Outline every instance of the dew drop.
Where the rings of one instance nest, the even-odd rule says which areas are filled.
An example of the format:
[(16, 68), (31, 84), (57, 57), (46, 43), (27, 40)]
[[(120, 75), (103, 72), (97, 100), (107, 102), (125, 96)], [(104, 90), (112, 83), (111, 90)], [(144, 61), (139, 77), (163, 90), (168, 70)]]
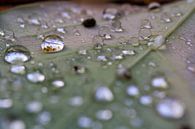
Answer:
[(84, 74), (86, 72), (86, 68), (84, 66), (80, 66), (76, 65), (73, 67), (74, 72), (78, 74)]
[(103, 109), (105, 110), (100, 110), (96, 112), (96, 115), (97, 119), (104, 121), (108, 121), (108, 120), (112, 119), (113, 114), (111, 110), (107, 109)]
[(160, 8), (160, 4), (157, 2), (153, 2), (149, 4), (148, 7), (149, 10), (155, 10)]
[(105, 86), (100, 86), (102, 87), (98, 87), (95, 92), (95, 99), (98, 101), (105, 102), (109, 102), (113, 100), (114, 98), (112, 91), (107, 87)]
[(133, 85), (131, 85), (127, 87), (126, 91), (129, 96), (131, 96), (135, 97), (139, 96), (140, 92), (137, 86)]
[(64, 87), (65, 84), (64, 81), (60, 80), (54, 80), (53, 82), (52, 80), (52, 85), (55, 87), (59, 88)]
[(152, 79), (151, 84), (152, 86), (156, 88), (160, 88), (164, 89), (168, 88), (168, 84), (164, 77), (156, 77)]
[(92, 126), (93, 122), (91, 119), (91, 118), (85, 116), (81, 116), (78, 120), (78, 126), (81, 128), (90, 128)]
[(11, 99), (0, 99), (0, 109), (7, 109), (12, 107), (13, 103)]
[(31, 113), (37, 113), (41, 111), (43, 106), (41, 102), (37, 101), (32, 101), (28, 103), (26, 107), (26, 110)]
[(150, 38), (151, 34), (152, 34), (150, 29), (140, 29), (139, 32), (139, 38), (143, 40), (148, 40)]
[(152, 97), (148, 95), (143, 95), (145, 96), (141, 96), (139, 100), (142, 105), (151, 105), (153, 101), (153, 98)]
[(123, 32), (124, 30), (121, 25), (121, 22), (119, 20), (115, 20), (113, 21), (112, 22), (112, 30), (115, 32)]
[(172, 20), (168, 13), (163, 13), (161, 17), (161, 20), (166, 23), (171, 23), (172, 21)]
[(39, 114), (37, 119), (40, 124), (44, 125), (48, 124), (51, 120), (51, 116), (50, 112), (45, 111)]
[(104, 10), (103, 13), (103, 19), (108, 20), (113, 20), (119, 18), (120, 18), (121, 14), (121, 12), (115, 8), (108, 8)]
[(126, 79), (127, 80), (131, 79), (131, 75), (129, 71), (129, 69), (124, 66), (120, 64), (119, 64), (117, 68), (117, 77), (121, 79)]
[(105, 40), (108, 40), (112, 38), (111, 34), (109, 33), (111, 33), (109, 28), (105, 26), (104, 26), (100, 28), (98, 32), (99, 36), (103, 37)]
[(107, 57), (105, 55), (101, 55), (97, 57), (97, 60), (100, 61), (107, 61)]
[(157, 111), (161, 117), (175, 119), (179, 119), (183, 117), (185, 113), (185, 105), (183, 103), (176, 99), (171, 98), (167, 98), (162, 100), (157, 104), (156, 109)]
[(141, 28), (144, 29), (152, 29), (152, 27), (151, 23), (148, 19), (144, 19), (143, 21), (142, 19)]
[(124, 56), (130, 56), (135, 55), (135, 51), (133, 50), (123, 50), (122, 53)]
[(67, 33), (68, 32), (64, 29), (66, 28), (60, 27), (56, 29), (56, 31), (63, 34)]
[(12, 121), (9, 125), (8, 129), (26, 129), (26, 126), (24, 122), (20, 120), (16, 120)]
[(31, 72), (33, 73), (28, 73), (27, 76), (27, 78), (30, 82), (35, 83), (43, 82), (45, 79), (45, 77), (42, 73), (38, 72)]
[(10, 73), (11, 72), (15, 74), (21, 74), (21, 75), (25, 74), (26, 70), (25, 66), (19, 65), (12, 65), (10, 69)]
[(15, 46), (10, 46), (6, 51), (4, 56), (4, 60), (8, 63), (12, 64), (21, 63), (29, 61), (31, 57), (30, 54), (29, 50), (25, 47), (20, 45), (13, 45)]
[(42, 51), (46, 53), (51, 53), (58, 52), (63, 50), (65, 46), (63, 41), (61, 37), (57, 35), (49, 35), (45, 37), (42, 42), (41, 47)]
[(69, 99), (69, 105), (76, 107), (81, 106), (82, 105), (84, 100), (83, 99), (81, 96), (75, 96)]

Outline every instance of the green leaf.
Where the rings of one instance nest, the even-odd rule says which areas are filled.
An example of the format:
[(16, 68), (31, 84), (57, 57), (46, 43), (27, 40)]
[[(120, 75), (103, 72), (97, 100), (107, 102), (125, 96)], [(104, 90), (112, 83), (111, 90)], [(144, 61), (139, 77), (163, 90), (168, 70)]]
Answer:
[[(192, 99), (194, 96), (194, 53), (194, 30), (195, 26), (194, 21), (195, 17), (194, 12), (194, 2), (182, 1), (167, 5), (163, 5), (160, 9), (152, 11), (148, 11), (146, 7), (140, 7), (128, 5), (105, 5), (101, 6), (83, 5), (78, 6), (77, 4), (66, 2), (52, 2), (27, 5), (0, 13), (0, 62), (0, 111), (1, 115), (0, 124), (0, 129), (13, 129), (18, 128), (23, 129), (24, 124), (29, 129), (65, 129), (91, 128), (94, 129), (134, 129), (138, 128), (143, 129), (178, 129), (195, 127), (194, 121), (195, 117), (195, 104)], [(25, 66), (25, 74), (22, 72), (14, 74), (12, 70), (15, 64), (6, 63), (13, 58), (5, 59), (6, 53), (16, 51), (12, 47), (18, 45), (22, 45), (22, 52), (29, 53), (25, 48), (30, 51), (31, 59), (16, 65)], [(49, 35), (56, 35), (60, 36), (65, 44), (63, 51), (52, 53), (45, 53), (41, 48), (42, 38)], [(160, 102), (168, 99), (174, 104), (170, 106), (172, 112), (168, 112), (170, 116), (164, 117), (157, 111), (157, 107)], [(102, 14), (103, 10), (112, 7), (124, 13), (112, 21), (103, 19)], [(110, 40), (105, 39), (101, 41), (103, 44), (100, 49), (94, 49), (95, 42), (94, 37), (102, 38), (100, 30), (104, 26), (108, 26), (109, 32), (105, 31), (112, 36)], [(85, 28), (79, 20), (87, 18), (90, 16), (96, 19), (97, 25), (93, 28)], [(139, 95), (131, 96), (127, 89), (134, 84), (139, 90)], [(124, 31), (120, 32), (114, 32), (112, 22), (120, 23)], [(156, 87), (151, 83), (157, 76), (162, 80), (156, 84), (160, 87)], [(39, 78), (29, 77), (29, 73), (38, 72)], [(142, 31), (149, 36), (141, 38)], [(177, 100), (185, 104), (185, 108), (181, 105), (177, 103)], [(55, 80), (59, 81), (56, 86), (53, 84)], [(147, 26), (143, 26), (143, 22), (147, 22)], [(183, 107), (186, 114), (182, 114)], [(100, 101), (102, 96), (105, 102)], [(63, 27), (66, 31), (61, 33)], [(60, 86), (63, 81), (65, 86)], [(61, 32), (55, 30), (60, 28)], [(100, 95), (99, 100), (96, 94)]]

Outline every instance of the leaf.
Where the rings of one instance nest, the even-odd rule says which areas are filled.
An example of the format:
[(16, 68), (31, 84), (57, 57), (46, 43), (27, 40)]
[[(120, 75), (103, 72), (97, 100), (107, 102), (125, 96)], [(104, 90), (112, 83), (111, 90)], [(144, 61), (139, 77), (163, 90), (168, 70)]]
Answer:
[[(29, 5), (16, 8), (0, 14), (1, 42), (0, 46), (1, 50), (1, 60), (0, 96), (1, 120), (0, 128), (5, 129), (24, 125), (28, 128), (66, 129), (88, 128), (99, 129), (103, 128), (108, 129), (124, 129), (128, 128), (153, 129), (178, 129), (190, 126), (195, 127), (194, 122), (195, 115), (193, 110), (195, 106), (191, 99), (194, 97), (193, 88), (194, 82), (193, 80), (194, 74), (187, 71), (184, 61), (189, 57), (193, 59), (193, 46), (179, 48), (185, 41), (190, 39), (192, 44), (194, 40), (194, 2), (188, 4), (185, 0), (168, 5), (164, 5), (159, 11), (149, 11), (144, 7), (140, 7), (128, 5), (121, 6), (115, 5), (105, 5), (101, 6), (81, 5), (79, 6), (73, 3), (65, 2), (52, 2)], [(107, 26), (113, 30), (112, 22), (119, 20), (110, 21), (102, 19), (102, 10), (109, 7), (116, 8), (122, 12), (123, 16), (119, 17), (122, 26), (123, 32), (105, 32), (111, 35), (111, 40), (103, 40), (104, 44), (100, 50), (94, 49), (94, 36), (100, 34), (100, 30), (103, 26)], [(31, 54), (31, 60), (18, 65), (24, 65), (27, 72), (23, 75), (14, 74), (10, 71), (13, 65), (6, 62), (4, 58), (10, 46), (21, 45), (27, 48)], [(186, 109), (184, 117), (175, 120), (163, 118), (156, 110), (158, 103), (167, 98), (176, 98), (185, 103)], [(52, 34), (56, 34), (62, 37), (65, 44), (65, 48), (62, 52), (46, 54), (41, 49), (42, 37)], [(84, 28), (79, 19), (89, 17), (88, 15), (93, 16), (97, 22), (96, 28)], [(156, 77), (160, 77), (166, 80), (168, 84), (168, 89), (159, 89), (152, 86), (151, 82)], [(39, 83), (31, 83), (28, 78), (29, 73), (38, 72), (44, 75), (45, 79), (42, 78)], [(129, 85), (136, 85), (140, 92), (138, 96), (131, 97), (127, 92)], [(103, 87), (107, 97), (103, 96), (106, 102), (99, 102), (96, 96), (98, 89)], [(51, 83), (57, 80), (61, 80), (65, 83), (65, 87), (56, 86)], [(153, 33), (144, 39), (140, 39), (142, 32)], [(149, 22), (153, 28), (148, 28), (148, 24), (143, 30), (143, 22)], [(179, 105), (171, 107), (174, 109), (180, 113)], [(57, 28), (64, 28), (65, 32), (56, 31)], [(190, 53), (183, 55), (179, 55), (183, 50)], [(158, 36), (163, 36), (160, 41), (156, 42)], [(191, 72), (193, 69), (193, 62), (191, 61)], [(167, 42), (161, 42), (165, 38)], [(83, 54), (77, 54), (87, 50)], [(100, 90), (100, 95), (104, 92)], [(186, 38), (180, 38), (181, 35)], [(139, 42), (138, 46), (134, 45)], [(161, 49), (166, 46), (166, 49)], [(165, 94), (165, 97), (160, 96)], [(149, 102), (152, 98), (152, 103)], [(110, 96), (109, 90), (112, 94)]]

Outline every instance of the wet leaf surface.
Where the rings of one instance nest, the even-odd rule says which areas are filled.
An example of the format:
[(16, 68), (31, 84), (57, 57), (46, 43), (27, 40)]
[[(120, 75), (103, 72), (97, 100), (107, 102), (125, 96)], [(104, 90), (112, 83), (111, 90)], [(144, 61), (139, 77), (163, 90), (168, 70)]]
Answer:
[[(141, 7), (128, 5), (104, 5), (99, 6), (81, 5), (65, 2), (53, 2), (28, 5), (20, 7), (4, 12), (0, 13), (0, 52), (1, 56), (0, 61), (0, 103), (1, 121), (0, 128), (5, 129), (61, 129), (65, 128), (70, 129), (86, 128), (95, 129), (126, 129), (130, 128), (134, 129), (138, 128), (143, 129), (176, 129), (180, 128), (184, 125), (195, 127), (194, 123), (195, 113), (194, 111), (195, 105), (191, 98), (194, 98), (194, 55), (193, 51), (194, 37), (194, 2), (181, 1), (171, 4), (162, 6), (155, 10), (149, 10), (145, 7)], [(96, 21), (95, 27), (89, 28), (83, 25), (83, 21), (93, 17)]]

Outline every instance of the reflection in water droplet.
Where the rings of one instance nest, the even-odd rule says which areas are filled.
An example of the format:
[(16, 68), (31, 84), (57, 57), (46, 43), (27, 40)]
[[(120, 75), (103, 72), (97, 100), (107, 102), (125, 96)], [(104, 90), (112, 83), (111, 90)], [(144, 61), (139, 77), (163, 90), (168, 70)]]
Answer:
[(63, 41), (62, 38), (57, 35), (49, 35), (45, 37), (42, 42), (41, 47), (42, 51), (47, 52), (45, 53), (50, 53), (62, 51), (64, 47), (65, 46)]
[(179, 100), (170, 98), (167, 98), (162, 100), (157, 104), (156, 109), (157, 111), (161, 117), (175, 119), (179, 119), (183, 117), (185, 113), (185, 105), (181, 102)]
[(25, 72), (25, 66), (19, 65), (12, 65), (10, 69), (10, 72), (17, 74), (25, 74), (26, 70)]
[(164, 77), (156, 77), (152, 79), (151, 84), (153, 87), (157, 88), (161, 88), (165, 89), (168, 88), (168, 84)]
[(107, 109), (103, 110), (100, 110), (96, 112), (96, 115), (97, 119), (104, 121), (108, 121), (108, 120), (112, 119), (112, 117), (113, 115), (111, 110)]
[(29, 61), (31, 57), (30, 54), (29, 50), (23, 46), (19, 45), (15, 45), (10, 47), (6, 50), (4, 58), (4, 60), (8, 63), (12, 64), (21, 63)]
[(95, 94), (95, 98), (97, 101), (108, 102), (112, 101), (114, 98), (112, 91), (107, 87), (105, 86), (100, 86), (102, 87), (98, 87), (96, 90)]
[(34, 83), (43, 82), (45, 80), (45, 76), (39, 72), (31, 72), (33, 73), (29, 73), (27, 74), (27, 78), (30, 82)]

